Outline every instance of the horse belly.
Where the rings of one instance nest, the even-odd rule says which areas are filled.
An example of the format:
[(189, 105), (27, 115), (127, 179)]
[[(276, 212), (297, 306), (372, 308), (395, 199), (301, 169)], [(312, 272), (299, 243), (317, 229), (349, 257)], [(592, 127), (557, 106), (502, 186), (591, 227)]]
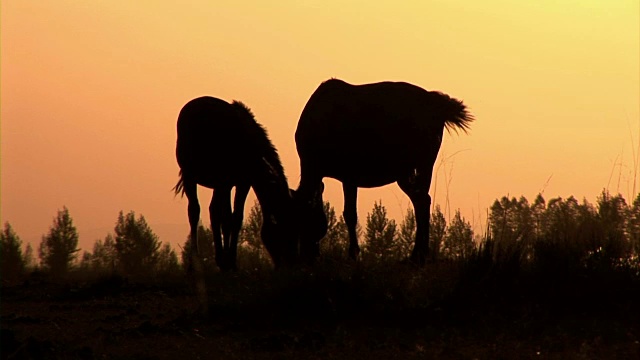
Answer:
[(317, 168), (322, 175), (336, 179), (344, 183), (348, 183), (367, 188), (383, 186), (397, 181), (398, 179), (409, 175), (414, 167), (407, 162), (393, 157), (383, 156), (368, 156), (365, 154), (348, 154), (342, 153), (342, 155), (331, 156), (317, 162)]
[(203, 186), (214, 189), (222, 187), (232, 187), (245, 182), (250, 176), (249, 169), (246, 165), (232, 162), (212, 159), (208, 162), (206, 167), (201, 167), (192, 172), (195, 176), (197, 183)]

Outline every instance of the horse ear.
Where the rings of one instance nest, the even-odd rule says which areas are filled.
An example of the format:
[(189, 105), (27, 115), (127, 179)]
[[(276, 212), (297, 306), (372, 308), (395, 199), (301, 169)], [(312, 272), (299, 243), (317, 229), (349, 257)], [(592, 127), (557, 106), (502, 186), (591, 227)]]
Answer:
[(325, 186), (324, 187), (324, 182), (321, 182), (319, 188), (319, 193), (322, 194), (323, 194)]

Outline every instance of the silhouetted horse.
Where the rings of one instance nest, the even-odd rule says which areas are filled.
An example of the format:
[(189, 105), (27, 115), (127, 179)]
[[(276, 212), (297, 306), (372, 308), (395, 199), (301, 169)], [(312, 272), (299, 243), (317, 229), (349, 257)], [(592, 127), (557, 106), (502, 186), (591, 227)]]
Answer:
[[(186, 194), (188, 201), (188, 213), (193, 249), (197, 254), (197, 229), (200, 216), (200, 208), (197, 195), (198, 184), (215, 190), (209, 207), (214, 243), (216, 264), (223, 270), (236, 268), (238, 235), (242, 224), (245, 201), (250, 187), (254, 189), (263, 213), (262, 239), (276, 266), (293, 262), (297, 254), (297, 239), (293, 224), (293, 205), (290, 190), (279, 157), (264, 128), (256, 122), (250, 110), (240, 102), (229, 103), (213, 97), (201, 97), (190, 101), (181, 110), (177, 124), (177, 141), (176, 156), (180, 169), (180, 178), (174, 189), (176, 194)], [(231, 207), (231, 190), (235, 186), (235, 195), (233, 213)]]
[(311, 96), (301, 115), (295, 135), (296, 146), (300, 158), (301, 180), (294, 197), (302, 209), (303, 220), (300, 249), (304, 257), (313, 258), (319, 254), (319, 242), (326, 232), (326, 218), (322, 209), (323, 177), (329, 177), (342, 181), (344, 197), (344, 216), (350, 239), (349, 256), (356, 259), (360, 251), (356, 233), (357, 216), (356, 205), (358, 187), (373, 188), (396, 182), (409, 197), (414, 207), (417, 226), (415, 243), (410, 260), (419, 264), (424, 264), (428, 252), (430, 209), (431, 199), (428, 193), (434, 164), (441, 144), (444, 128), (466, 131), (473, 118), (462, 102), (439, 92), (427, 91), (417, 86), (401, 82), (386, 82), (358, 85), (352, 85), (337, 79), (331, 79), (322, 83)]

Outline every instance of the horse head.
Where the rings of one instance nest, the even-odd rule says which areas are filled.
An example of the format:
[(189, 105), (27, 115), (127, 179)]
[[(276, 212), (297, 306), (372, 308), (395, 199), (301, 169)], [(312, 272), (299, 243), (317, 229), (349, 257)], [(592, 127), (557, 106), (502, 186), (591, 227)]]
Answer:
[(279, 216), (274, 216), (274, 214), (264, 214), (261, 232), (261, 236), (263, 243), (269, 252), (276, 268), (287, 267), (295, 264), (298, 259), (298, 250), (299, 236), (295, 222), (295, 216), (293, 210), (293, 206), (283, 206)]
[(319, 186), (311, 191), (305, 191), (299, 188), (298, 190), (292, 190), (294, 206), (296, 213), (297, 224), (296, 228), (299, 236), (299, 247), (301, 259), (306, 262), (311, 262), (319, 256), (320, 250), (320, 240), (326, 235), (327, 229), (327, 219), (324, 211), (322, 194), (324, 189), (324, 184), (321, 182)]

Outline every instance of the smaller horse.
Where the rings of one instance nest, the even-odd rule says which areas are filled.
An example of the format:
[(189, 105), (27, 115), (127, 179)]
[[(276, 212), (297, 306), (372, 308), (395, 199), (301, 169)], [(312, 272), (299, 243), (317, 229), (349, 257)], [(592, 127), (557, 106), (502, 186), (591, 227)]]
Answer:
[[(190, 237), (194, 254), (198, 253), (197, 230), (200, 217), (200, 209), (197, 193), (197, 184), (214, 190), (209, 209), (214, 242), (216, 264), (222, 270), (236, 269), (238, 236), (242, 224), (245, 201), (250, 187), (254, 189), (263, 212), (262, 240), (276, 266), (293, 263), (297, 256), (297, 238), (294, 225), (292, 196), (277, 151), (268, 137), (266, 130), (257, 122), (249, 108), (237, 100), (230, 104), (223, 100), (211, 97), (200, 97), (190, 101), (181, 109), (177, 123), (177, 138), (176, 155), (180, 170), (180, 179), (174, 188), (175, 194), (186, 195), (188, 200), (188, 215), (190, 226)], [(233, 212), (231, 206), (231, 190), (235, 187)]]
[(466, 131), (473, 118), (462, 102), (443, 93), (425, 90), (417, 86), (401, 82), (386, 82), (358, 85), (352, 85), (337, 79), (331, 79), (322, 83), (311, 96), (302, 112), (295, 135), (296, 147), (300, 159), (301, 179), (294, 196), (302, 218), (300, 251), (304, 258), (311, 259), (319, 255), (319, 242), (327, 230), (326, 218), (322, 206), (323, 177), (329, 177), (342, 181), (344, 197), (344, 217), (348, 230), (350, 243), (349, 254), (354, 260), (360, 251), (356, 233), (357, 216), (356, 207), (358, 187), (373, 188), (396, 182), (408, 196), (413, 204), (416, 217), (416, 238), (410, 260), (418, 264), (424, 264), (428, 251), (431, 198), (428, 194), (434, 165), (441, 144), (444, 128)]

